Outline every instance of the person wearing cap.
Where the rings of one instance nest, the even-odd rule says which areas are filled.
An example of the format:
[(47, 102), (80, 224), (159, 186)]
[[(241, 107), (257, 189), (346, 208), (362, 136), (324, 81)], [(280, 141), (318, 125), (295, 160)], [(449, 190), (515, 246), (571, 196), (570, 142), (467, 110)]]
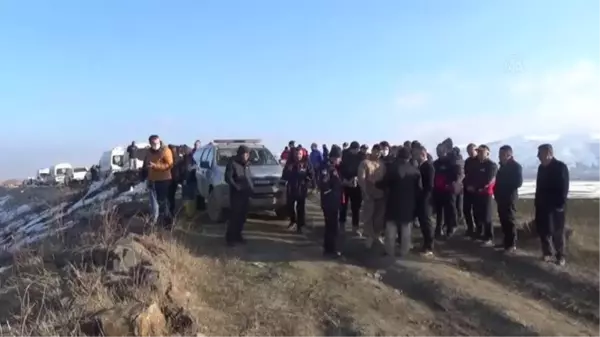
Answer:
[(142, 171), (142, 174), (147, 181), (150, 194), (150, 202), (153, 215), (152, 216), (153, 223), (157, 223), (160, 219), (164, 227), (168, 229), (173, 225), (173, 214), (170, 213), (170, 208), (168, 199), (169, 189), (172, 178), (171, 171), (174, 161), (172, 151), (162, 143), (158, 135), (151, 135), (149, 138), (150, 148), (146, 155)]
[(397, 159), (386, 172), (383, 180), (379, 181), (376, 185), (380, 188), (387, 189), (386, 217), (385, 234), (385, 248), (386, 254), (392, 257), (395, 256), (395, 247), (398, 236), (400, 239), (400, 255), (404, 256), (408, 253), (411, 247), (411, 223), (414, 219), (417, 212), (417, 203), (422, 190), (422, 183), (419, 169), (410, 164), (411, 153), (409, 148), (400, 147), (397, 154)]
[(494, 247), (493, 241), (494, 237), (492, 221), (493, 194), (496, 180), (496, 174), (498, 170), (496, 163), (489, 158), (490, 152), (489, 147), (485, 145), (480, 145), (477, 152), (478, 164), (476, 168), (469, 192), (474, 194), (475, 227), (477, 233), (483, 232), (483, 236), (479, 237), (483, 241), (483, 245), (487, 247)]
[(325, 222), (324, 239), (323, 245), (324, 251), (324, 255), (328, 257), (336, 258), (341, 255), (337, 247), (337, 239), (339, 228), (338, 219), (340, 207), (343, 202), (344, 197), (343, 192), (342, 180), (339, 167), (341, 162), (342, 150), (337, 145), (333, 145), (329, 153), (329, 161), (322, 167), (320, 172), (321, 178), (319, 182), (320, 200)]
[(238, 147), (236, 155), (228, 162), (225, 172), (225, 182), (229, 185), (230, 215), (225, 238), (228, 245), (231, 246), (245, 243), (242, 233), (246, 221), (250, 198), (254, 188), (249, 169), (249, 155), (250, 151), (247, 146), (242, 145)]
[(510, 253), (516, 250), (517, 231), (516, 220), (516, 203), (518, 199), (518, 190), (522, 185), (523, 181), (522, 166), (514, 159), (512, 147), (508, 145), (502, 145), (499, 150), (499, 168), (496, 177), (496, 182), (494, 192), (494, 198), (496, 202), (499, 221), (503, 232), (503, 247), (506, 253)]
[(344, 191), (345, 199), (340, 208), (339, 220), (340, 230), (345, 231), (346, 220), (347, 216), (348, 205), (349, 203), (352, 216), (352, 228), (354, 232), (358, 231), (360, 220), (360, 212), (362, 204), (362, 193), (360, 188), (358, 185), (358, 168), (360, 164), (365, 158), (363, 154), (359, 152), (360, 143), (353, 141), (350, 146), (342, 156), (342, 161), (340, 167), (340, 171), (344, 184)]
[(551, 262), (554, 254), (555, 261), (560, 267), (566, 264), (565, 256), (565, 223), (567, 208), (567, 201), (570, 185), (569, 170), (566, 164), (554, 157), (554, 152), (551, 144), (543, 144), (538, 147), (537, 156), (540, 162), (537, 173), (535, 197), (534, 201), (535, 209), (535, 225), (541, 241), (541, 245), (544, 261)]
[(463, 202), (463, 214), (467, 229), (465, 234), (468, 237), (474, 238), (482, 236), (483, 233), (475, 233), (474, 210), (474, 193), (471, 192), (472, 188), (472, 181), (477, 169), (478, 164), (477, 153), (477, 146), (471, 142), (467, 147), (468, 158), (464, 162), (464, 174), (465, 176), (463, 182), (464, 187)]
[(343, 142), (342, 147), (342, 151), (344, 151), (348, 149), (349, 144), (347, 142)]
[(282, 173), (281, 180), (286, 182), (286, 199), (288, 211), (290, 218), (289, 228), (295, 227), (297, 233), (302, 233), (302, 229), (305, 225), (306, 211), (306, 200), (309, 188), (315, 189), (315, 182), (313, 169), (307, 157), (305, 157), (303, 152), (297, 149), (293, 149), (290, 155), (290, 159), (286, 163)]
[(367, 237), (366, 244), (367, 249), (371, 248), (376, 239), (378, 239), (382, 233), (385, 221), (385, 191), (375, 185), (377, 182), (383, 179), (385, 175), (385, 165), (380, 156), (381, 153), (379, 144), (375, 144), (372, 148), (371, 153), (360, 164), (358, 170), (358, 184), (363, 195), (363, 210), (364, 232)]

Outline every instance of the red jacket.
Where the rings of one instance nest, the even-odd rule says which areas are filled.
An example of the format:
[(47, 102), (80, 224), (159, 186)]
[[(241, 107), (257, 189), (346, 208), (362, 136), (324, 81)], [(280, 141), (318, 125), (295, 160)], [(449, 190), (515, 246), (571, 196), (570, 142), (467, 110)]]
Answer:
[(308, 154), (309, 156), (307, 149), (303, 148), (301, 148), (301, 150), (303, 154), (303, 158), (308, 158)]
[(281, 160), (285, 160), (287, 161), (290, 151), (289, 150), (285, 150), (281, 153), (280, 158)]

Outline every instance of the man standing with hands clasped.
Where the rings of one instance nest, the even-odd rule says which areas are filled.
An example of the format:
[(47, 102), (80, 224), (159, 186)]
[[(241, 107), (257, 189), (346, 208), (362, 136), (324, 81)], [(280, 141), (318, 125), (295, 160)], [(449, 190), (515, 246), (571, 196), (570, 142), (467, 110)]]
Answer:
[(570, 183), (568, 167), (563, 162), (556, 159), (553, 155), (553, 147), (549, 144), (543, 144), (538, 147), (538, 158), (541, 163), (538, 169), (536, 182), (535, 201), (535, 222), (539, 236), (540, 236), (543, 255), (543, 259), (548, 262), (552, 260), (554, 252), (556, 259), (556, 263), (561, 266), (565, 264), (565, 217), (567, 199)]
[(500, 166), (496, 178), (496, 184), (494, 194), (497, 206), (498, 215), (504, 236), (503, 245), (505, 252), (510, 253), (516, 250), (516, 242), (517, 236), (516, 223), (516, 202), (518, 199), (518, 189), (523, 185), (522, 166), (513, 158), (513, 149), (508, 145), (503, 145), (499, 151), (499, 158)]

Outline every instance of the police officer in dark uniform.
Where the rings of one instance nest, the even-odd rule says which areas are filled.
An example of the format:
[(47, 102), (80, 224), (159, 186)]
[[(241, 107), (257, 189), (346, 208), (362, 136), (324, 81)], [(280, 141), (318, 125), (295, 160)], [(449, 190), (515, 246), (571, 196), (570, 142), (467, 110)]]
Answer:
[(315, 181), (312, 167), (308, 158), (304, 156), (303, 152), (298, 149), (292, 148), (289, 158), (283, 170), (281, 180), (286, 181), (286, 198), (288, 210), (290, 217), (290, 223), (288, 228), (296, 227), (297, 233), (302, 233), (302, 228), (305, 226), (306, 202), (309, 187), (314, 188)]
[(225, 181), (229, 186), (230, 209), (231, 211), (226, 233), (226, 241), (228, 245), (232, 246), (238, 243), (246, 243), (242, 235), (243, 229), (247, 216), (249, 201), (254, 189), (248, 162), (250, 149), (246, 146), (242, 145), (237, 149), (237, 155), (231, 159), (226, 167), (225, 174)]
[(332, 146), (329, 156), (328, 162), (321, 171), (321, 178), (319, 187), (320, 193), (321, 207), (323, 211), (325, 221), (324, 242), (324, 255), (335, 258), (340, 256), (337, 246), (337, 236), (339, 228), (338, 221), (338, 216), (343, 195), (342, 179), (339, 170), (339, 166), (341, 161), (342, 151), (338, 146)]

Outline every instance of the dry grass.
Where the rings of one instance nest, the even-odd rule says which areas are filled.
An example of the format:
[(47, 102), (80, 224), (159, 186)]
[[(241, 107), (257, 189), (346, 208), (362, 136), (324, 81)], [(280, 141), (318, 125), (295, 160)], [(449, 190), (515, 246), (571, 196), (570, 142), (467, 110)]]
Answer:
[(80, 233), (77, 242), (66, 242), (65, 236), (46, 241), (39, 246), (21, 250), (13, 259), (13, 267), (1, 275), (2, 289), (0, 293), (0, 335), (21, 336), (46, 335), (83, 335), (85, 324), (98, 312), (142, 304), (158, 303), (165, 312), (182, 311), (194, 322), (192, 330), (179, 330), (172, 325), (168, 333), (198, 333), (214, 335), (320, 335), (331, 329), (341, 325), (327, 288), (323, 284), (322, 275), (311, 275), (286, 263), (270, 264), (253, 263), (216, 257), (198, 256), (175, 239), (171, 233), (154, 231), (148, 234), (135, 236), (135, 240), (150, 253), (152, 268), (158, 272), (159, 280), (152, 284), (136, 280), (118, 288), (106, 283), (109, 260), (107, 255), (105, 265), (90, 265), (71, 260), (65, 265), (57, 265), (56, 261), (65, 249), (76, 250), (103, 248), (111, 249), (129, 235), (126, 226), (121, 225), (115, 212), (106, 212), (102, 219), (102, 226), (97, 230)]
[[(567, 243), (567, 248), (569, 256), (569, 262), (575, 263), (579, 265), (597, 270), (600, 263), (600, 206), (599, 199), (569, 199), (566, 210), (567, 214), (566, 227), (572, 231)], [(522, 222), (527, 222), (534, 218), (534, 199), (521, 199), (517, 205), (518, 215)], [(532, 244), (539, 243), (532, 239)], [(534, 232), (532, 236), (536, 237)]]

